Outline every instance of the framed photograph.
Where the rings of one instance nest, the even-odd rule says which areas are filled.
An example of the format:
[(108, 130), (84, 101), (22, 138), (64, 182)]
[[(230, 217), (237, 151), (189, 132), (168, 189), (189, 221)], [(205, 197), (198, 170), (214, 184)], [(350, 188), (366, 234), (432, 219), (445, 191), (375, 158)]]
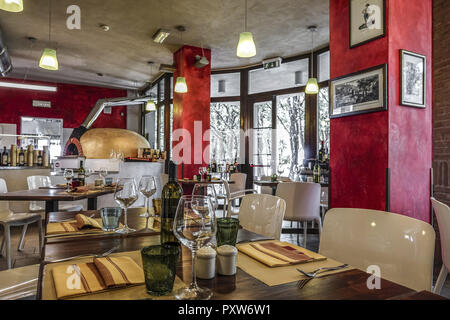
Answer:
[(349, 0), (350, 4), (350, 49), (359, 46), (368, 42), (385, 36), (386, 22), (386, 0)]
[(404, 50), (400, 50), (400, 105), (422, 108), (426, 108), (426, 57), (422, 55)]
[(387, 110), (387, 64), (368, 69), (342, 77), (335, 79), (330, 82), (330, 118), (335, 118), (348, 116), (365, 113), (381, 111)]

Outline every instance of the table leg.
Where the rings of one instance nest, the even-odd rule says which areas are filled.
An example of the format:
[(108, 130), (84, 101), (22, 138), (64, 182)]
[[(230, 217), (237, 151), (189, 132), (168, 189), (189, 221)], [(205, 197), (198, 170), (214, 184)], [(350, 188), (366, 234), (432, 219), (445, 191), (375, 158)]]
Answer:
[(46, 224), (48, 221), (48, 217), (50, 212), (57, 212), (59, 211), (59, 207), (58, 202), (57, 200), (49, 200), (45, 201), (45, 218)]
[(272, 187), (272, 195), (275, 196), (276, 196), (276, 193), (277, 187), (275, 186), (276, 187)]
[(88, 210), (97, 210), (97, 198), (88, 198)]

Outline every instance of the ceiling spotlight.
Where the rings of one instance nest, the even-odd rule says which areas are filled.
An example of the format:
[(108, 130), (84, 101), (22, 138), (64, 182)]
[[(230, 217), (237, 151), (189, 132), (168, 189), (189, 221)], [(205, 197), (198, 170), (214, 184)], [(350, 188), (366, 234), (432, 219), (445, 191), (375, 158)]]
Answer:
[(105, 24), (100, 24), (99, 26), (103, 31), (108, 32), (110, 30), (110, 26)]
[(195, 67), (200, 69), (201, 68), (206, 67), (210, 63), (208, 59), (204, 56), (197, 55), (196, 58), (196, 60)]
[(152, 38), (154, 42), (159, 43), (161, 43), (160, 44), (164, 42), (166, 38), (170, 35), (170, 31), (165, 29), (159, 29), (153, 36)]

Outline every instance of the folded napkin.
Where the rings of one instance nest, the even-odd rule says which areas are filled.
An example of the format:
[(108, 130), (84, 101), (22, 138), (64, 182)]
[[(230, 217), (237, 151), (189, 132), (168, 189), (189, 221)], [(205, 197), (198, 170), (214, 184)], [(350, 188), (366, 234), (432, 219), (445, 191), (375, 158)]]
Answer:
[(270, 267), (275, 267), (292, 265), (306, 263), (308, 262), (322, 260), (310, 256), (304, 253), (304, 249), (286, 242), (274, 241), (269, 241), (265, 242), (257, 242), (245, 244), (238, 246), (239, 251)]
[(77, 214), (74, 220), (65, 222), (49, 223), (47, 225), (47, 234), (50, 235), (69, 233), (77, 232), (81, 231), (85, 229), (97, 229), (102, 230), (102, 223), (101, 219), (96, 219), (90, 218), (82, 214)]
[(143, 270), (132, 258), (125, 256), (118, 257), (94, 258), (93, 262), (73, 264), (57, 266), (52, 269), (52, 273), (56, 291), (57, 298), (60, 299), (104, 291), (108, 289), (144, 284), (145, 280)]

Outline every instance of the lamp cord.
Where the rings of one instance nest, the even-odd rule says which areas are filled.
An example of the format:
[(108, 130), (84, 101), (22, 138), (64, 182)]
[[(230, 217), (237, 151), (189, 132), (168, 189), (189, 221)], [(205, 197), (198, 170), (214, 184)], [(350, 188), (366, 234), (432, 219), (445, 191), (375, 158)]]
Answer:
[(312, 78), (314, 75), (314, 32), (316, 31), (312, 30), (311, 31), (312, 35), (312, 39), (311, 56), (312, 56), (311, 60), (311, 64)]
[(248, 6), (248, 2), (249, 1), (245, 0), (245, 32), (247, 32), (248, 23), (247, 19), (248, 21), (248, 16), (247, 12)]
[(52, 2), (53, 1), (49, 0), (49, 46), (51, 43), (51, 30), (52, 14)]

